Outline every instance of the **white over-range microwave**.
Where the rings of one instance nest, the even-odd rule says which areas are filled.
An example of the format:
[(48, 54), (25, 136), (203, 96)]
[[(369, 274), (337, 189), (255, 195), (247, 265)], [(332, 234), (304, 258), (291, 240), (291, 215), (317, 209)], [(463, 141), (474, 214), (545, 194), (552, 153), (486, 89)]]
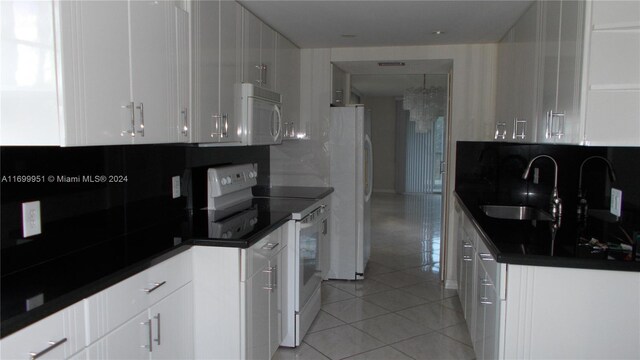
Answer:
[(269, 145), (282, 143), (282, 96), (275, 92), (261, 88), (249, 83), (244, 83), (239, 85), (240, 99), (240, 107), (239, 112), (242, 125), (242, 143), (248, 145)]

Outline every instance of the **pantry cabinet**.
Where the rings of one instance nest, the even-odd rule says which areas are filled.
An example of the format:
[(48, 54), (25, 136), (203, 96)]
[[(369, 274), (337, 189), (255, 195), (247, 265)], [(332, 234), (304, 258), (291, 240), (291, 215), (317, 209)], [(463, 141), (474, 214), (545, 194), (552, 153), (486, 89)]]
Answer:
[(271, 90), (275, 89), (276, 40), (276, 32), (249, 11), (243, 8), (242, 13), (242, 74), (242, 82), (249, 83)]
[(242, 129), (237, 109), (239, 100), (237, 87), (240, 82), (242, 51), (242, 9), (238, 3), (227, 1), (197, 1), (192, 3), (193, 11), (192, 32), (193, 36), (193, 102), (194, 106), (192, 142), (203, 143), (239, 143)]
[(286, 237), (282, 235), (281, 227), (263, 238), (247, 249), (199, 246), (194, 246), (194, 314), (195, 358), (271, 359), (282, 340), (282, 312), (286, 307), (286, 260), (287, 248)]
[(276, 79), (275, 90), (282, 95), (283, 102), (282, 111), (282, 119), (284, 132), (283, 139), (294, 139), (306, 133), (306, 129), (300, 121), (300, 49), (294, 44), (282, 35), (277, 34), (276, 67)]

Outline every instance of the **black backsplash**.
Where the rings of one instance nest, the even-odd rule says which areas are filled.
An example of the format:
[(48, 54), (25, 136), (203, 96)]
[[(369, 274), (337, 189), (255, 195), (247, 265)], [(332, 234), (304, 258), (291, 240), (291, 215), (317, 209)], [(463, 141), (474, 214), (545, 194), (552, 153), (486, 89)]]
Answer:
[[(59, 147), (0, 147), (1, 244), (3, 277), (31, 266), (60, 258), (70, 253), (136, 232), (163, 221), (174, 214), (206, 204), (206, 169), (213, 166), (225, 164), (258, 163), (259, 185), (269, 185), (269, 146), (237, 147), (200, 147), (188, 145), (163, 145), (109, 146), (63, 148)], [(42, 234), (26, 238), (22, 235), (22, 202), (40, 200), (41, 212)], [(171, 180), (173, 176), (181, 176), (181, 197), (172, 200)], [(106, 176), (106, 183), (99, 177)]]
[[(457, 142), (456, 192), (470, 195), (478, 199), (478, 203), (490, 204), (528, 205), (547, 210), (553, 185), (554, 165), (549, 159), (541, 158), (534, 163), (528, 180), (523, 180), (522, 176), (530, 159), (541, 154), (551, 155), (558, 162), (558, 193), (563, 202), (563, 227), (576, 227), (577, 221), (579, 170), (583, 161), (590, 156), (603, 156), (609, 160), (616, 173), (616, 181), (612, 183), (609, 178), (605, 162), (598, 160), (591, 160), (583, 166), (582, 185), (584, 196), (588, 201), (590, 209), (609, 209), (611, 187), (622, 190), (622, 214), (619, 224), (629, 235), (640, 234), (640, 158), (640, 147), (591, 147), (567, 145), (520, 144), (496, 142)], [(539, 168), (539, 184), (533, 184), (533, 168)]]

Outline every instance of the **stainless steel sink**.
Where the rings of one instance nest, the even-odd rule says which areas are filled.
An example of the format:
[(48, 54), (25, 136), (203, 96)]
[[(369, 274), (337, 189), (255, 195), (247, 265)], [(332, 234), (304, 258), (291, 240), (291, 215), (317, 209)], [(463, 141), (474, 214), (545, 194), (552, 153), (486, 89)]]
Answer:
[(519, 220), (530, 220), (551, 221), (553, 220), (552, 216), (548, 213), (530, 206), (493, 205), (484, 205), (480, 207), (486, 215), (493, 218)]

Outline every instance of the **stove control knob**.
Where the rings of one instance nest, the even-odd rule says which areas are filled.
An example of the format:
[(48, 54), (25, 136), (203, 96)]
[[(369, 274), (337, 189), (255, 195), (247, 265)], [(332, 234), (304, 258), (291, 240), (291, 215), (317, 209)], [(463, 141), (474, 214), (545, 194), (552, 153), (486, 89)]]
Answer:
[(250, 219), (249, 224), (251, 225), (249, 226), (253, 226), (258, 222), (257, 218), (253, 217), (255, 218)]
[(230, 176), (226, 176), (228, 177), (225, 177), (225, 179), (227, 183), (227, 184), (231, 184), (232, 182), (232, 178)]
[(220, 183), (223, 185), (227, 185), (228, 183), (227, 179), (228, 178), (224, 177), (220, 179)]
[(233, 234), (232, 231), (230, 231), (230, 230), (225, 233), (225, 235), (228, 237), (226, 238), (231, 238)]

